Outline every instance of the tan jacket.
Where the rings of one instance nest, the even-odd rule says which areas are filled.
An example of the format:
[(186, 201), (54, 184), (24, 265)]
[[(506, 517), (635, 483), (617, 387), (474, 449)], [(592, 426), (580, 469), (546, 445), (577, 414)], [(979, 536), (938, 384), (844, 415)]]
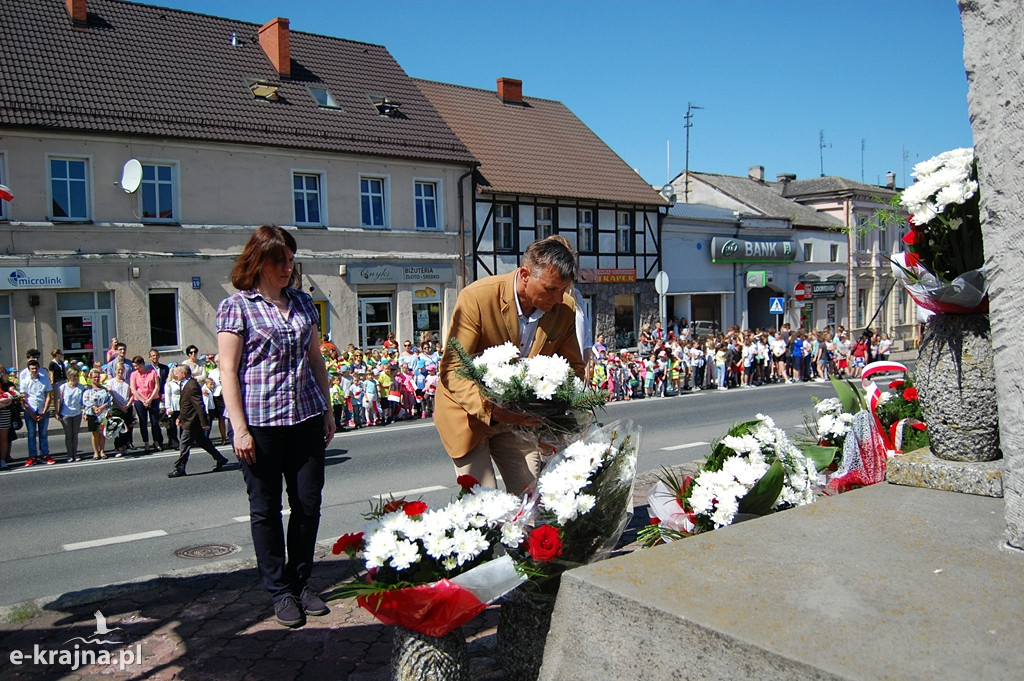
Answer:
[[(519, 345), (519, 326), (515, 295), (516, 270), (509, 274), (491, 276), (472, 283), (459, 294), (447, 338), (457, 338), (471, 355), (476, 355), (490, 347), (509, 342)], [(447, 452), (453, 458), (463, 457), (480, 442), (490, 428), (492, 403), (484, 399), (475, 383), (456, 375), (460, 364), (455, 354), (447, 344), (440, 365), (434, 416), (434, 421)], [(572, 297), (566, 294), (561, 302), (539, 320), (536, 336), (527, 356), (558, 354), (567, 359), (576, 374), (583, 377), (584, 365), (575, 330), (575, 309)]]

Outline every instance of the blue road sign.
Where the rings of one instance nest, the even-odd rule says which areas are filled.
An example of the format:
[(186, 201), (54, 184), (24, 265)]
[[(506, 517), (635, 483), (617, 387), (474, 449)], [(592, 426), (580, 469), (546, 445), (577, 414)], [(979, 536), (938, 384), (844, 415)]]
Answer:
[(770, 297), (770, 314), (778, 315), (779, 314), (784, 314), (784, 297)]

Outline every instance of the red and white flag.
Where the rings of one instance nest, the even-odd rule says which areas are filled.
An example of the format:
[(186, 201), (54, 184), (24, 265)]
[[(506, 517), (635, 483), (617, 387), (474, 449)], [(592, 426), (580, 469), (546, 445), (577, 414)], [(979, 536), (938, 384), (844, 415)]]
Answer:
[(0, 200), (11, 201), (13, 200), (13, 194), (9, 188), (6, 185), (0, 184)]

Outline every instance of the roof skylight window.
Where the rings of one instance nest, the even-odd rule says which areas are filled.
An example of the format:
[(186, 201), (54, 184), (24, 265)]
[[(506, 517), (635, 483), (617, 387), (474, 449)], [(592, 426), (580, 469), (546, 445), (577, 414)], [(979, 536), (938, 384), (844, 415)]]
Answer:
[(310, 86), (308, 89), (314, 99), (320, 107), (329, 108), (334, 108), (341, 109), (340, 104), (336, 101), (331, 93), (325, 88)]
[(278, 93), (279, 87), (266, 81), (248, 79), (246, 83), (254, 98), (270, 101), (278, 101), (279, 97)]
[(369, 98), (380, 115), (395, 118), (404, 117), (400, 110), (401, 102), (389, 98), (383, 95), (370, 94)]

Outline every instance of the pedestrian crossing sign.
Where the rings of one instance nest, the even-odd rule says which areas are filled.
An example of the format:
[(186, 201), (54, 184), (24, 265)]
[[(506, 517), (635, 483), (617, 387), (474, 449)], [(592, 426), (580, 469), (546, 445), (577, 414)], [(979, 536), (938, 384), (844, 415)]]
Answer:
[(776, 315), (784, 313), (784, 297), (770, 297), (770, 308), (769, 312)]

